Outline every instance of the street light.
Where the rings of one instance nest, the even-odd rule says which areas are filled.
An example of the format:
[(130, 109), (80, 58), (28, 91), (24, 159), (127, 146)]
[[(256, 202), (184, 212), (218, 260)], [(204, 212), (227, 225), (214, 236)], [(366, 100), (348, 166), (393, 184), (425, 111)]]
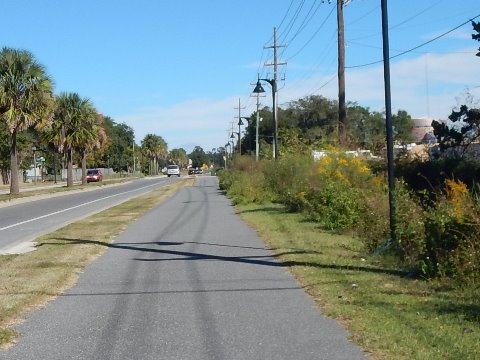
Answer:
[(242, 119), (240, 116), (238, 123), (239, 130), (238, 133), (238, 147), (239, 155), (241, 155), (241, 144), (240, 140), (241, 128), (239, 128), (243, 125), (244, 125), (242, 121)]
[(259, 114), (260, 100), (259, 100), (261, 91), (262, 92), (264, 92), (264, 90), (258, 80), (257, 84), (253, 92), (254, 94), (255, 92), (256, 100), (256, 121), (255, 142), (255, 150), (256, 162), (258, 162), (259, 158), (259, 123), (261, 120), (259, 116)]
[(34, 170), (34, 180), (35, 186), (37, 183), (36, 166), (36, 151), (37, 149), (35, 145), (34, 146), (33, 144), (31, 149), (33, 153)]
[[(272, 88), (272, 98), (273, 108), (272, 110), (274, 127), (273, 136), (273, 159), (276, 159), (277, 155), (278, 141), (278, 129), (277, 114), (276, 99), (277, 87), (275, 79), (258, 79), (256, 86), (252, 92), (258, 94), (265, 92), (259, 80), (268, 82)], [(257, 112), (257, 130), (258, 128), (258, 110)]]
[[(232, 140), (232, 154), (234, 151), (233, 139), (235, 139), (235, 134), (237, 134), (238, 138), (238, 147), (240, 152), (240, 132), (236, 132), (232, 131), (232, 133), (230, 137)], [(240, 129), (240, 124), (239, 127)]]
[[(250, 132), (248, 132), (248, 152), (251, 153), (251, 139)], [(248, 128), (250, 125), (251, 117), (241, 117), (241, 118), (246, 120), (248, 124)], [(246, 129), (245, 128), (244, 133), (247, 134), (246, 130), (248, 129)]]
[(228, 152), (227, 147), (232, 145), (229, 143), (231, 142), (227, 142), (225, 145), (225, 159), (224, 157), (225, 165), (225, 170), (227, 170), (227, 166)]

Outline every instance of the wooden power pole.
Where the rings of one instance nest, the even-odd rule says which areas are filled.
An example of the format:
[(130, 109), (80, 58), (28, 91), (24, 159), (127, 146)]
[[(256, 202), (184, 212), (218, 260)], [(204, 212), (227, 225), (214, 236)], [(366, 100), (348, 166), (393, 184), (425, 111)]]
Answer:
[(272, 87), (272, 92), (273, 108), (272, 110), (274, 126), (273, 137), (273, 159), (277, 159), (278, 149), (278, 128), (277, 105), (278, 101), (277, 92), (277, 85), (278, 81), (277, 77), (278, 73), (278, 65), (286, 65), (286, 62), (278, 62), (277, 55), (277, 49), (280, 47), (287, 47), (284, 45), (277, 45), (277, 38), (276, 27), (273, 28), (274, 34), (273, 38), (274, 42), (273, 46), (266, 46), (263, 48), (273, 48), (274, 57), (273, 58), (273, 63), (265, 63), (266, 66), (273, 66), (274, 70), (273, 79), (269, 80), (265, 79), (269, 82)]
[(346, 132), (347, 124), (346, 113), (345, 90), (345, 55), (344, 32), (344, 21), (343, 16), (344, 0), (337, 0), (337, 15), (338, 37), (338, 91), (339, 121), (338, 125), (339, 137), (339, 142), (341, 146), (346, 146), (347, 140)]

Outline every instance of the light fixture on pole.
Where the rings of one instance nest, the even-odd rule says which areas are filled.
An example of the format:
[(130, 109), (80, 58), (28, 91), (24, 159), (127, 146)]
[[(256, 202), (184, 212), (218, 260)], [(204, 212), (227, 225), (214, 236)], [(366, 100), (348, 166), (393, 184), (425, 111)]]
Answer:
[[(265, 92), (259, 80), (268, 82), (272, 88), (272, 100), (273, 106), (272, 110), (274, 127), (273, 136), (273, 159), (276, 159), (277, 155), (278, 141), (278, 129), (277, 116), (276, 97), (277, 87), (275, 79), (258, 79), (255, 89), (254, 88), (253, 93), (259, 94)], [(258, 118), (258, 111), (257, 113), (257, 120)]]
[[(246, 129), (244, 129), (244, 133), (246, 137), (247, 135), (247, 131), (250, 126), (251, 117), (241, 117), (241, 118), (246, 120), (248, 124)], [(251, 151), (251, 140), (250, 131), (248, 131), (248, 141), (247, 146), (248, 152), (250, 155)]]
[(37, 181), (36, 166), (36, 151), (37, 149), (35, 145), (33, 145), (31, 149), (33, 153), (34, 171), (34, 182), (36, 185)]
[(230, 137), (230, 140), (229, 141), (231, 145), (230, 144), (231, 148), (231, 152), (232, 158), (235, 150), (234, 141), (233, 139), (236, 137), (232, 135), (234, 134), (232, 133)]
[(255, 141), (256, 139), (255, 146), (255, 150), (256, 160), (258, 163), (259, 157), (259, 124), (260, 120), (259, 115), (259, 108), (260, 104), (259, 101), (260, 93), (264, 93), (265, 91), (262, 86), (259, 80), (257, 80), (257, 83), (254, 90), (253, 91), (254, 94), (256, 94), (257, 101), (256, 102), (256, 126)]
[(227, 170), (227, 166), (228, 152), (227, 147), (231, 145), (230, 142), (227, 142), (224, 147), (225, 153), (224, 160), (225, 166), (225, 170)]
[(242, 118), (240, 116), (238, 123), (239, 130), (238, 133), (238, 151), (240, 156), (241, 154), (241, 138), (240, 140), (241, 133), (241, 129), (240, 127), (245, 124), (242, 122)]
[(237, 134), (238, 138), (238, 142), (240, 142), (240, 135), (239, 131), (238, 133), (234, 131), (233, 130), (230, 137), (232, 144), (232, 155), (234, 152), (235, 147), (234, 142), (234, 140)]

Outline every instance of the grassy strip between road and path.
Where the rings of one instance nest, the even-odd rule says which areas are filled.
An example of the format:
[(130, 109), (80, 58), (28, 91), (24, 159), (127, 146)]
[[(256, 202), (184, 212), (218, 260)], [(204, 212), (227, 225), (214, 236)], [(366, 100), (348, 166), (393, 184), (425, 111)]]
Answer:
[(323, 313), (342, 322), (351, 334), (352, 340), (360, 345), (375, 359), (473, 359), (480, 359), (480, 289), (464, 289), (448, 286), (439, 281), (432, 281), (410, 278), (407, 274), (387, 265), (378, 258), (364, 256), (361, 251), (361, 243), (352, 237), (327, 233), (318, 229), (318, 224), (305, 221), (300, 214), (287, 213), (281, 205), (251, 205), (236, 205), (241, 217), (257, 230), (259, 234), (273, 250), (276, 258), (294, 275), (302, 286), (316, 301)]
[[(22, 199), (35, 196), (44, 195), (48, 195), (60, 193), (65, 193), (71, 191), (79, 191), (90, 190), (99, 187), (111, 185), (124, 183), (132, 180), (134, 178), (120, 178), (118, 179), (105, 180), (101, 182), (95, 182), (84, 185), (79, 184), (72, 187), (62, 186), (56, 186), (53, 184), (42, 184), (37, 186), (32, 184), (22, 188), (19, 194), (14, 195), (8, 194), (0, 194), (0, 206), (3, 202), (7, 203), (14, 200)], [(6, 189), (10, 187), (3, 186)], [(38, 187), (38, 189), (34, 188)]]
[(0, 347), (5, 347), (14, 340), (17, 334), (9, 327), (23, 319), (29, 311), (44, 304), (75, 283), (79, 272), (90, 262), (105, 250), (115, 237), (125, 229), (128, 224), (156, 206), (185, 186), (193, 185), (194, 179), (182, 179), (174, 183), (160, 188), (84, 219), (68, 225), (56, 231), (36, 239), (37, 246), (35, 251), (18, 255), (4, 255), (0, 257)]

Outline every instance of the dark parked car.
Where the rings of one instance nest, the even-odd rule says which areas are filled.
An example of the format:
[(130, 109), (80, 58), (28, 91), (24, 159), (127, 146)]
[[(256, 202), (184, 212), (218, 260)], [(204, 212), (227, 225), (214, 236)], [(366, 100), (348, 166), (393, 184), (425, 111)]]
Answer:
[(188, 175), (201, 174), (203, 174), (203, 170), (202, 169), (194, 168), (189, 168), (188, 171)]
[(87, 183), (92, 182), (96, 182), (101, 181), (103, 180), (103, 176), (101, 171), (98, 169), (93, 169), (91, 170), (87, 170), (87, 172), (86, 179)]

